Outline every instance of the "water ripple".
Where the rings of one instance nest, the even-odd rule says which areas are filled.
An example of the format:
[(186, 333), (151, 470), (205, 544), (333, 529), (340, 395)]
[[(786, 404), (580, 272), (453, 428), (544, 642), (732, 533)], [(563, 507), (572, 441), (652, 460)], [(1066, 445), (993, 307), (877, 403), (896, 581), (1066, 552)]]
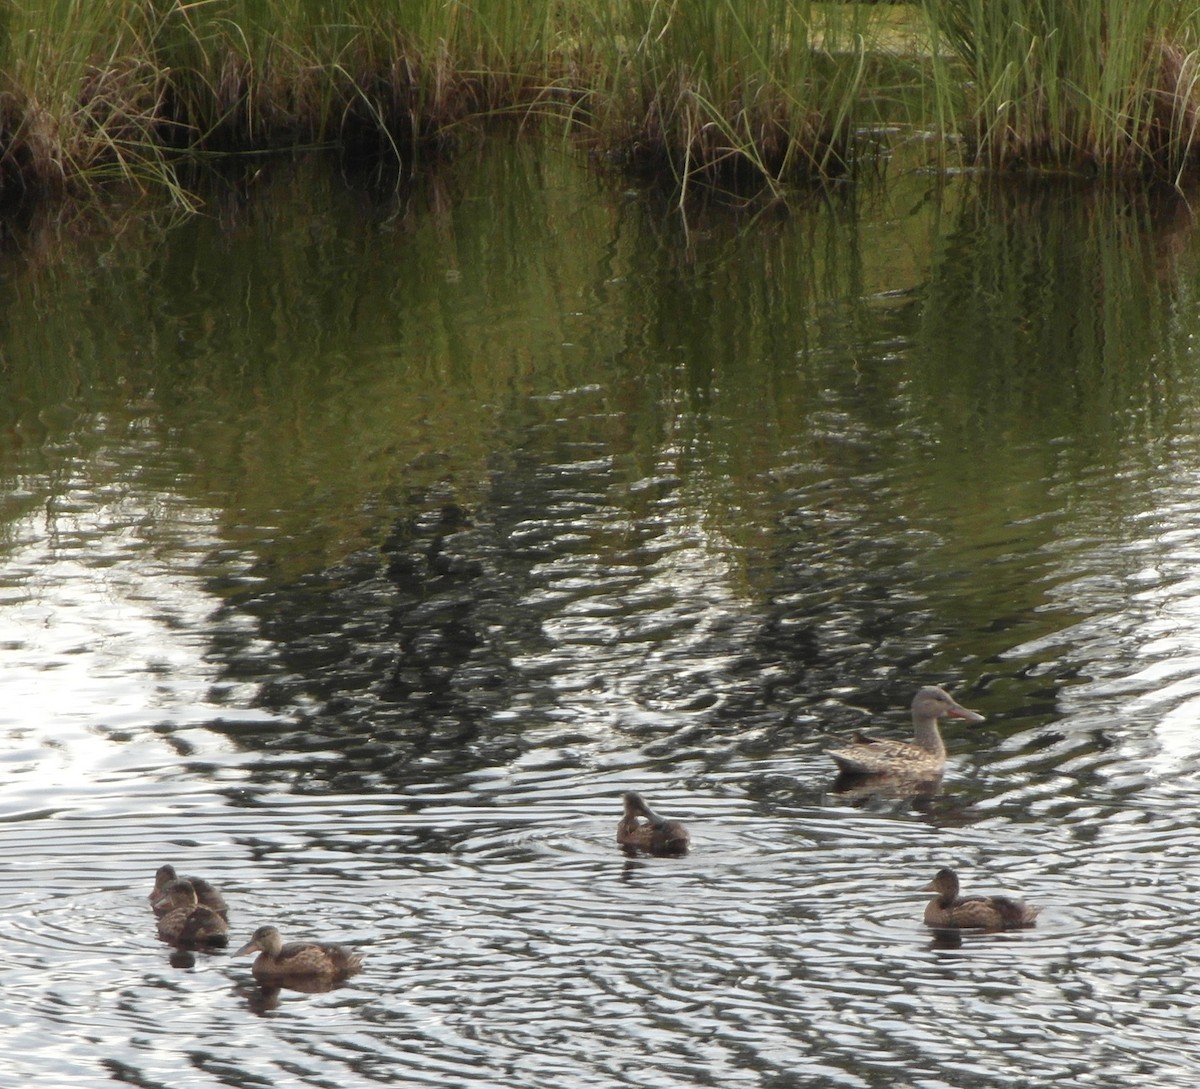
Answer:
[[(19, 360), (22, 332), (43, 328), (36, 310), (8, 323), (13, 402), (6, 427), (0, 781), (0, 906), (7, 923), (0, 1031), (13, 1084), (187, 1086), (729, 1086), (933, 1087), (1194, 1085), (1199, 1074), (1200, 862), (1195, 846), (1200, 690), (1200, 455), (1189, 343), (1151, 360), (1129, 343), (1090, 364), (1055, 348), (1003, 366), (935, 351), (937, 285), (888, 294), (856, 263), (847, 277), (805, 213), (777, 226), (784, 248), (821, 264), (750, 297), (703, 236), (651, 274), (662, 239), (625, 240), (644, 205), (624, 198), (604, 210), (600, 247), (572, 233), (589, 212), (539, 177), (520, 191), (563, 201), (549, 222), (572, 241), (532, 285), (491, 198), (449, 201), (432, 252), (407, 214), (367, 240), (359, 214), (330, 248), (328, 221), (271, 206), (260, 250), (220, 223), (186, 227), (185, 242), (105, 295), (118, 250), (86, 263), (52, 356), (68, 362), (61, 405), (21, 406), (57, 378), (51, 359)], [(218, 882), (230, 902), (234, 947), (268, 921), (290, 938), (341, 940), (366, 954), (365, 971), (335, 989), (264, 993), (232, 951), (183, 956), (159, 941), (145, 892), (163, 861)], [(913, 686), (947, 683), (988, 720), (944, 725), (951, 760), (938, 790), (837, 792), (827, 750), (854, 728), (906, 737)], [(1044, 908), (1035, 929), (945, 936), (923, 927), (924, 885), (945, 864), (958, 868), (967, 890), (1016, 894)], [(410, 331), (422, 282), (397, 275), (472, 246), (456, 235), (475, 208), (488, 221), (469, 280), (501, 253), (503, 303), (436, 292), (436, 322)], [(513, 350), (497, 334), (522, 290), (550, 311), (577, 264), (589, 270), (563, 293), (583, 308), (629, 291), (630, 310), (592, 346), (564, 345), (567, 323), (521, 311)], [(622, 792), (634, 788), (692, 830), (684, 858), (625, 857), (614, 842)], [(266, 343), (225, 345), (190, 366), (196, 293), (223, 299), (200, 313), (265, 315)], [(318, 287), (322, 313), (356, 315), (318, 355), (283, 332), (313, 298), (288, 294), (293, 278)], [(80, 337), (80, 309), (106, 333), (113, 322), (84, 303), (94, 293), (137, 314), (119, 336)], [(230, 295), (189, 263), (189, 243), (209, 239)], [(488, 332), (450, 361), (429, 346), (464, 336), (456, 310)], [(968, 220), (944, 248), (952, 266), (986, 239)], [(271, 264), (286, 226), (318, 260)], [(386, 252), (386, 291), (359, 275), (375, 252)], [(643, 320), (670, 294), (691, 320)], [(13, 269), (14, 286), (49, 306), (55, 275), (30, 288)], [(1182, 278), (1165, 327), (1189, 324)], [(144, 354), (163, 355), (170, 372), (142, 372)], [(396, 313), (381, 342), (355, 346)], [(725, 240), (742, 261), (749, 231)]]

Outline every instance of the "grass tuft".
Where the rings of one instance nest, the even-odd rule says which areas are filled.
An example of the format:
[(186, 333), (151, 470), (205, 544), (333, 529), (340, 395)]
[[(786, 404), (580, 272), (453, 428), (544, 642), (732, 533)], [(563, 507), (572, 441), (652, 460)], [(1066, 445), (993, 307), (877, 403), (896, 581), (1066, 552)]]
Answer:
[(719, 183), (749, 179), (764, 182), (775, 191), (789, 178), (833, 175), (844, 172), (850, 164), (854, 131), (860, 115), (864, 51), (873, 9), (850, 4), (821, 9), (815, 4), (794, 0), (652, 0), (651, 4), (611, 3), (595, 8), (591, 37), (602, 44), (593, 61), (598, 73), (591, 121), (596, 140), (610, 155), (656, 171), (666, 165), (685, 186), (693, 178)]
[(995, 169), (1026, 167), (1060, 169), (1089, 173), (1149, 172), (1174, 179), (1195, 163), (1197, 114), (1195, 45), (1200, 24), (1198, 10), (1177, 0), (1142, 0), (1130, 3), (1105, 0), (923, 0), (931, 31), (944, 117), (965, 114), (964, 133), (973, 162)]

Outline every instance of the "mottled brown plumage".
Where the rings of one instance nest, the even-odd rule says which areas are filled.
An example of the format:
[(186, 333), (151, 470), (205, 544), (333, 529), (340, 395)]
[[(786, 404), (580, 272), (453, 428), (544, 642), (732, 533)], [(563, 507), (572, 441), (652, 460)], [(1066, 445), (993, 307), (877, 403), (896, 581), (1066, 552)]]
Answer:
[[(147, 896), (156, 915), (163, 915), (172, 908), (167, 893), (170, 886), (179, 879), (173, 865), (165, 864), (156, 871), (154, 887)], [(228, 920), (228, 907), (221, 893), (210, 883), (202, 878), (189, 876), (183, 879), (190, 883), (194, 890), (198, 903), (221, 915), (224, 919)]]
[(258, 928), (246, 944), (235, 955), (244, 955), (256, 951), (260, 954), (252, 964), (252, 974), (261, 982), (287, 985), (291, 981), (311, 982), (315, 981), (328, 982), (341, 981), (361, 970), (363, 957), (341, 945), (321, 942), (297, 942), (284, 944), (277, 927), (266, 925)]
[(198, 902), (193, 884), (187, 880), (176, 880), (164, 889), (161, 900), (166, 908), (158, 920), (158, 934), (161, 939), (185, 949), (218, 948), (226, 946), (228, 941), (226, 920), (221, 914)]
[(1041, 909), (1004, 896), (977, 896), (960, 897), (959, 892), (959, 881), (955, 871), (943, 867), (924, 890), (938, 894), (925, 906), (924, 921), (928, 927), (943, 928), (1001, 930), (1033, 926)]
[(829, 750), (829, 755), (843, 772), (856, 775), (881, 775), (902, 776), (914, 779), (927, 779), (941, 775), (945, 765), (946, 751), (938, 726), (938, 719), (946, 716), (958, 718), (974, 723), (983, 722), (983, 716), (960, 705), (944, 689), (928, 685), (917, 692), (912, 703), (914, 734), (912, 742), (873, 738), (857, 733), (853, 743), (843, 749)]
[(642, 850), (655, 855), (682, 855), (688, 850), (690, 838), (686, 829), (680, 822), (664, 818), (653, 812), (639, 793), (628, 792), (623, 795), (624, 815), (617, 828), (617, 842), (630, 851)]

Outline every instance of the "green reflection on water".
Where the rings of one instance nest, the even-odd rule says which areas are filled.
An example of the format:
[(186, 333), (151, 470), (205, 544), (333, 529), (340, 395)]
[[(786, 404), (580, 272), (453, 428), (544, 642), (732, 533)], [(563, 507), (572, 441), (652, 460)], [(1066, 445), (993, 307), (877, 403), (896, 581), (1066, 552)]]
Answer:
[[(1071, 504), (1085, 498), (1097, 524), (1142, 509), (1147, 472), (1189, 427), (1195, 396), (1192, 230), (1181, 203), (1067, 186), (1005, 192), (910, 175), (884, 189), (819, 196), (782, 219), (700, 211), (689, 224), (649, 195), (615, 190), (562, 148), (502, 145), (425, 182), (405, 199), (373, 199), (320, 166), (269, 172), (245, 192), (215, 199), (209, 214), (165, 231), (134, 221), (121, 236), (57, 239), (9, 261), (4, 294), (0, 468), (19, 514), (80, 486), (80, 478), (168, 492), (215, 511), (222, 535), (285, 580), (373, 541), (405, 494), (433, 491), (470, 506), (486, 498), (489, 475), (503, 459), (611, 456), (621, 486), (614, 498), (638, 517), (651, 501), (629, 485), (662, 473), (676, 474), (716, 545), (736, 557), (747, 593), (768, 593), (778, 580), (780, 515), (805, 503), (852, 519), (862, 540), (892, 539), (903, 521), (905, 562), (962, 575), (1051, 542)], [(1042, 603), (1022, 565), (1007, 580), (988, 575), (946, 608), (977, 622)], [(553, 420), (571, 418), (569, 450)]]

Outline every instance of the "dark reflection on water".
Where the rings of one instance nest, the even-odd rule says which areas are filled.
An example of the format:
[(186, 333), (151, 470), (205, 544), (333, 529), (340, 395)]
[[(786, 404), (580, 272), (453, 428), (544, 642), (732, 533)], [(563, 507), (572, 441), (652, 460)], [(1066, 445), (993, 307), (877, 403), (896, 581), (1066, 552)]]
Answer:
[[(78, 239), (9, 269), (4, 310), (2, 663), (7, 677), (0, 801), (6, 972), (0, 1023), (12, 1076), (23, 1084), (845, 1086), (1194, 1085), (1199, 874), (1191, 813), (1198, 783), (1197, 516), (1195, 243), (1182, 203), (1052, 184), (1037, 192), (934, 185), (919, 176), (752, 224), (726, 212), (680, 221), (644, 195), (613, 191), (559, 149), (495, 149), (398, 200), (377, 200), (318, 173), (262, 181), (167, 234), (133, 222), (123, 245)], [(220, 883), (239, 946), (262, 923), (364, 952), (364, 972), (331, 991), (262, 991), (244, 957), (176, 953), (157, 942), (144, 891), (164, 860)], [(947, 726), (947, 775), (925, 792), (838, 781), (822, 750), (861, 725), (902, 737), (914, 686), (944, 682), (988, 720)], [(945, 936), (920, 926), (928, 875), (941, 867), (1044, 907), (1035, 930)], [(614, 836), (627, 788), (688, 825), (693, 847), (682, 858), (624, 857)]]

